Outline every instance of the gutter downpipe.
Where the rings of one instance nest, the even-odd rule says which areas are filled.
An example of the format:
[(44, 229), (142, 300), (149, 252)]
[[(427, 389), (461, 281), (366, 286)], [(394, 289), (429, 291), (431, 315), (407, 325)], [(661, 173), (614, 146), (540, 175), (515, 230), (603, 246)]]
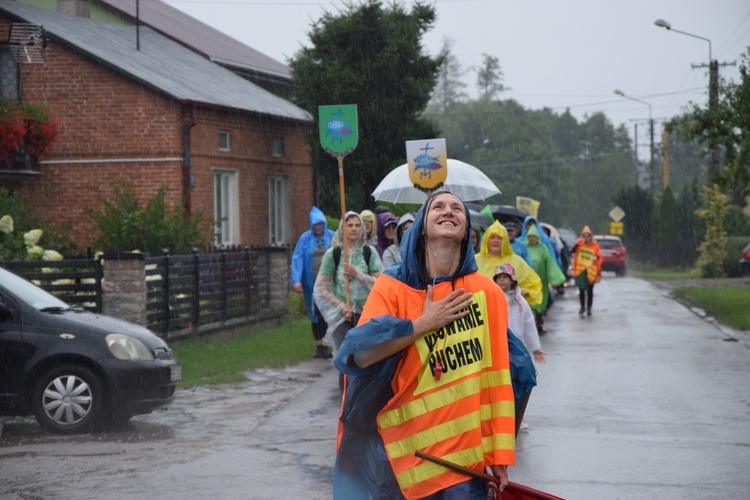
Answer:
[(190, 117), (189, 122), (183, 125), (183, 160), (182, 177), (183, 207), (187, 216), (191, 215), (191, 181), (192, 177), (191, 164), (191, 130), (197, 123), (197, 116), (194, 104), (188, 104)]

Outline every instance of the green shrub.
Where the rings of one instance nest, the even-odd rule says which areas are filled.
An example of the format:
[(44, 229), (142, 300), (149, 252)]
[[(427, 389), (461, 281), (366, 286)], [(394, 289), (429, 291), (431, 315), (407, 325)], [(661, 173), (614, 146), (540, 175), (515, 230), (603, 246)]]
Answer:
[(68, 222), (54, 222), (37, 216), (32, 209), (32, 204), (24, 191), (11, 191), (5, 188), (0, 188), (0, 218), (7, 216), (12, 220), (12, 231), (0, 231), (0, 260), (26, 260), (30, 259), (24, 239), (24, 234), (34, 229), (41, 229), (43, 234), (38, 244), (50, 249), (54, 249), (63, 254), (70, 254), (76, 245), (69, 235), (72, 224)]
[(327, 228), (335, 232), (338, 228), (340, 222), (340, 218), (327, 215), (326, 214)]
[(300, 318), (306, 315), (306, 309), (303, 295), (298, 293), (290, 292), (288, 295), (288, 312), (292, 318)]
[(705, 237), (699, 248), (699, 257), (696, 263), (696, 274), (702, 277), (711, 278), (726, 276), (724, 263), (727, 258), (726, 247), (726, 232), (724, 228), (724, 218), (728, 211), (728, 197), (718, 185), (703, 186), (702, 198), (703, 202), (703, 208), (696, 210), (696, 214), (706, 221), (706, 232)]
[(750, 236), (732, 236), (726, 238), (726, 255), (723, 261), (723, 265), (724, 271), (728, 277), (740, 277), (739, 266), (739, 261), (742, 257), (743, 249), (750, 241)]
[(744, 214), (741, 208), (735, 205), (729, 205), (727, 214), (724, 219), (724, 224), (726, 231), (729, 236), (740, 236), (750, 234), (750, 216)]
[(212, 224), (200, 210), (191, 215), (185, 214), (184, 208), (179, 204), (169, 207), (165, 201), (168, 185), (162, 185), (154, 197), (142, 208), (131, 186), (126, 181), (118, 180), (112, 183), (114, 194), (112, 202), (103, 197), (98, 197), (103, 206), (101, 211), (88, 210), (89, 217), (96, 227), (97, 233), (95, 244), (97, 248), (106, 252), (118, 252), (141, 251), (158, 255), (165, 247), (173, 254), (189, 253), (193, 247), (201, 247), (209, 244)]

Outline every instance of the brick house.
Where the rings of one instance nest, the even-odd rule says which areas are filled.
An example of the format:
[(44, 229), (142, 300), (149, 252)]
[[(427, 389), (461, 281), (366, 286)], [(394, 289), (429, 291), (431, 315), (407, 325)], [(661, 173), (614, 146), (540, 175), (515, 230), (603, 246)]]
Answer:
[(47, 106), (62, 132), (54, 146), (42, 157), (24, 165), (5, 165), (0, 173), (0, 186), (27, 190), (38, 211), (56, 221), (73, 221), (73, 236), (83, 250), (90, 242), (93, 234), (85, 209), (99, 207), (98, 197), (110, 197), (112, 180), (126, 179), (144, 202), (152, 197), (163, 183), (169, 184), (168, 202), (182, 203), (191, 211), (202, 210), (217, 222), (214, 238), (217, 244), (294, 244), (294, 238), (308, 227), (308, 214), (314, 196), (314, 178), (305, 134), (313, 120), (308, 112), (148, 27), (78, 17), (7, 0), (0, 0), (0, 43), (5, 42), (14, 22), (42, 26), (47, 39), (43, 63), (14, 62), (8, 44), (0, 45), (0, 91), (4, 97)]

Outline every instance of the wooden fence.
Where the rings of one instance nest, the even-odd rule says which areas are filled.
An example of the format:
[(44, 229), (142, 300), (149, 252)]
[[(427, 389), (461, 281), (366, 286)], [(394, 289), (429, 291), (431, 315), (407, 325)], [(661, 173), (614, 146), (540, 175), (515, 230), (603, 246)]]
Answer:
[[(145, 286), (142, 281), (127, 286), (126, 296), (136, 288), (145, 288), (145, 302), (142, 306), (145, 313), (145, 326), (165, 338), (199, 332), (220, 329), (252, 321), (266, 320), (285, 315), (288, 286), (288, 249), (272, 247), (253, 248), (247, 246), (218, 249), (212, 253), (199, 254), (197, 250), (188, 255), (143, 256), (140, 266), (145, 275)], [(107, 265), (98, 259), (67, 259), (55, 262), (33, 261), (0, 261), (0, 266), (36, 283), (69, 304), (102, 313), (120, 299), (118, 288), (107, 276), (106, 293), (102, 291)], [(119, 317), (117, 313), (106, 312)]]
[(258, 269), (259, 252), (246, 247), (241, 251), (200, 254), (196, 251), (191, 255), (148, 257), (146, 261), (147, 305), (147, 327), (156, 332), (168, 332), (176, 330), (189, 330), (203, 324), (225, 323), (232, 318), (254, 316), (268, 301), (268, 286), (265, 269)]
[(0, 261), (1, 266), (36, 284), (72, 306), (78, 306), (98, 313), (102, 312), (103, 305), (102, 282), (103, 275), (101, 261), (97, 259), (69, 259), (60, 261)]

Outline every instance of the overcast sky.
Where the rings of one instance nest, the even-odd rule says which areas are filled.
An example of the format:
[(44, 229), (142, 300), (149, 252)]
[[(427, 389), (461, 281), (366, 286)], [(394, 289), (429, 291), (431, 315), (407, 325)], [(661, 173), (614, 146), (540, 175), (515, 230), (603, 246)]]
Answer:
[[(750, 1), (740, 0), (436, 0), (437, 21), (422, 43), (429, 54), (438, 54), (445, 37), (453, 39), (453, 49), (466, 73), (467, 90), (474, 94), (476, 73), (470, 70), (481, 63), (483, 53), (498, 57), (510, 91), (502, 94), (500, 98), (513, 98), (529, 109), (549, 108), (561, 114), (568, 107), (577, 119), (598, 111), (604, 112), (615, 126), (625, 124), (632, 136), (635, 123), (644, 120), (638, 126), (639, 144), (646, 146), (648, 138), (649, 105), (615, 96), (614, 89), (620, 89), (628, 96), (650, 103), (659, 141), (662, 120), (680, 113), (682, 108), (691, 101), (704, 105), (707, 101), (708, 68), (691, 69), (691, 65), (708, 64), (709, 42), (655, 26), (654, 21), (660, 18), (670, 22), (673, 29), (710, 39), (713, 59), (737, 65), (721, 67), (719, 71), (722, 77), (737, 81), (739, 64), (750, 43)], [(311, 24), (326, 10), (336, 12), (343, 3), (339, 1), (289, 0), (164, 0), (169, 4), (271, 57), (285, 63), (304, 45), (309, 45), (308, 33)], [(647, 150), (639, 148), (641, 157), (647, 157)]]

